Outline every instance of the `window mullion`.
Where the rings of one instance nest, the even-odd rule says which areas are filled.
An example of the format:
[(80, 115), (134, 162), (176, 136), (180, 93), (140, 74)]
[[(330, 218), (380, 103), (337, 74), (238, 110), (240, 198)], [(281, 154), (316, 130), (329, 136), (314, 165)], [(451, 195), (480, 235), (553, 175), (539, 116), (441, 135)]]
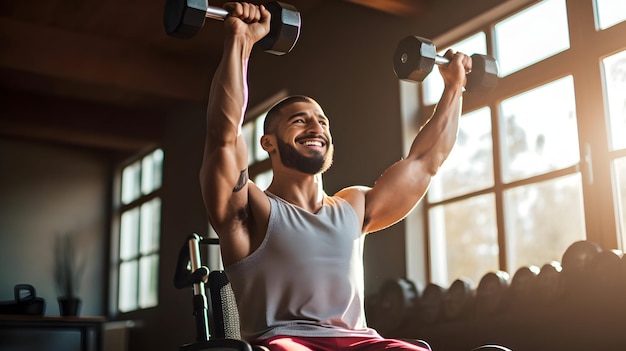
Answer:
[(139, 304), (141, 291), (140, 281), (141, 271), (141, 266), (140, 264), (142, 255), (141, 248), (142, 226), (142, 216), (141, 205), (138, 205), (139, 211), (139, 217), (137, 223), (137, 232), (138, 234), (136, 238), (137, 242), (136, 241), (137, 253), (135, 260), (136, 264), (137, 278), (135, 284), (136, 284), (136, 288), (135, 305), (138, 310), (140, 308)]
[(608, 149), (607, 120), (605, 113), (605, 102), (602, 78), (601, 58), (622, 40), (617, 40), (606, 31), (596, 31), (593, 1), (584, 1), (568, 0), (568, 16), (570, 20), (571, 56), (577, 58), (572, 60), (577, 113), (579, 127), (580, 153), (580, 167), (583, 179), (583, 197), (587, 239), (595, 242), (604, 247), (617, 247), (617, 232), (611, 183), (610, 160), (607, 153)]
[(504, 205), (503, 193), (505, 188), (503, 183), (502, 166), (501, 158), (504, 153), (502, 151), (502, 134), (502, 128), (500, 121), (501, 112), (499, 108), (499, 102), (492, 101), (490, 108), (491, 112), (492, 134), (493, 165), (495, 205), (496, 213), (496, 221), (498, 237), (499, 253), (499, 265), (501, 270), (507, 270), (509, 265), (508, 258), (508, 244), (506, 226), (506, 215)]

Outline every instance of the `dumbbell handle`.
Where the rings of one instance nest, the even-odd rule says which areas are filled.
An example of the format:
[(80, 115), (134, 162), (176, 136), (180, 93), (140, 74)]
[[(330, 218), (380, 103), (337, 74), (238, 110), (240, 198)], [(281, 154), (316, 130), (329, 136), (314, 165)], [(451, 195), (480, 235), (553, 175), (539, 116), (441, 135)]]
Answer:
[(213, 6), (208, 6), (206, 10), (206, 17), (208, 18), (220, 20), (224, 20), (229, 14), (229, 12), (222, 8)]
[[(451, 60), (443, 56), (437, 55), (436, 55), (434, 60), (435, 64), (442, 66), (447, 66), (451, 61)], [(473, 60), (474, 56), (483, 56), (485, 55), (474, 54), (469, 58)]]
[[(450, 60), (449, 59), (445, 57), (440, 55), (436, 55), (434, 58), (434, 63), (441, 66), (447, 66), (450, 62)], [(403, 53), (401, 58), (401, 62), (404, 63), (406, 63), (408, 59), (408, 55), (405, 53)]]
[(205, 12), (205, 16), (212, 19), (223, 20), (229, 15), (229, 12), (224, 9), (220, 7), (212, 6), (206, 6), (206, 2), (201, 0), (200, 1), (196, 0), (187, 0), (187, 6)]
[(228, 11), (222, 8), (214, 6), (208, 6), (206, 9), (206, 17), (212, 19), (221, 20), (225, 20), (227, 16), (228, 17), (229, 13)]
[(450, 63), (450, 60), (444, 56), (436, 55), (435, 58), (435, 64), (439, 65), (446, 66)]
[(187, 6), (205, 12), (205, 16), (212, 19), (223, 20), (229, 15), (229, 12), (224, 9), (220, 7), (212, 6), (206, 6), (206, 2), (202, 0), (187, 0)]

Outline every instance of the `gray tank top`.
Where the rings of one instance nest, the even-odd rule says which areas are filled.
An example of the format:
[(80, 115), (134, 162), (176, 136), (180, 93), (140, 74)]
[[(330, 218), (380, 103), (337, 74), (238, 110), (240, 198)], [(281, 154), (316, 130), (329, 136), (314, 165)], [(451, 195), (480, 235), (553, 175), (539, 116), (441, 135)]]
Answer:
[(225, 268), (237, 301), (243, 338), (247, 340), (266, 338), (277, 335), (335, 337), (349, 336), (380, 337), (376, 331), (367, 327), (364, 313), (363, 236), (361, 232), (361, 225), (353, 209), (345, 200), (335, 197), (325, 197), (323, 206), (317, 213), (313, 214), (266, 191), (271, 207), (268, 227), (264, 240), (258, 249), (247, 257)]

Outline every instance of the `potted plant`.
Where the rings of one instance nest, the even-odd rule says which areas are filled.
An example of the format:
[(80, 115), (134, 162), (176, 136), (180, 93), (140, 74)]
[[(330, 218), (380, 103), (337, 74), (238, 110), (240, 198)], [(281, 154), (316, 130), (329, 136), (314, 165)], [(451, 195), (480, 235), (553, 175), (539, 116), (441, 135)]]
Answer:
[(58, 301), (61, 316), (76, 316), (79, 312), (81, 301), (77, 294), (78, 282), (83, 270), (83, 266), (78, 262), (75, 244), (76, 235), (72, 233), (66, 233), (61, 235), (57, 235), (55, 242), (55, 258), (54, 277), (59, 293)]

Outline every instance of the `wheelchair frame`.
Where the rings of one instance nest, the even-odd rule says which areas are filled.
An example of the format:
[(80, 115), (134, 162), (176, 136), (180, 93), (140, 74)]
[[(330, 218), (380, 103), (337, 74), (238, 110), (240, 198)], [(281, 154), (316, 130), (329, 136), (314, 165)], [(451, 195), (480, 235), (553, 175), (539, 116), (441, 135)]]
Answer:
[[(240, 338), (238, 313), (229, 283), (223, 271), (210, 271), (208, 267), (202, 265), (200, 250), (200, 245), (219, 245), (219, 239), (201, 237), (196, 234), (192, 234), (181, 248), (178, 257), (174, 280), (175, 287), (179, 289), (193, 287), (193, 312), (196, 329), (196, 342), (182, 345), (179, 351), (199, 351), (203, 350), (236, 351), (253, 351), (253, 347)], [(208, 304), (205, 285), (208, 285), (210, 296), (210, 304)], [(211, 336), (210, 330), (214, 330)]]

